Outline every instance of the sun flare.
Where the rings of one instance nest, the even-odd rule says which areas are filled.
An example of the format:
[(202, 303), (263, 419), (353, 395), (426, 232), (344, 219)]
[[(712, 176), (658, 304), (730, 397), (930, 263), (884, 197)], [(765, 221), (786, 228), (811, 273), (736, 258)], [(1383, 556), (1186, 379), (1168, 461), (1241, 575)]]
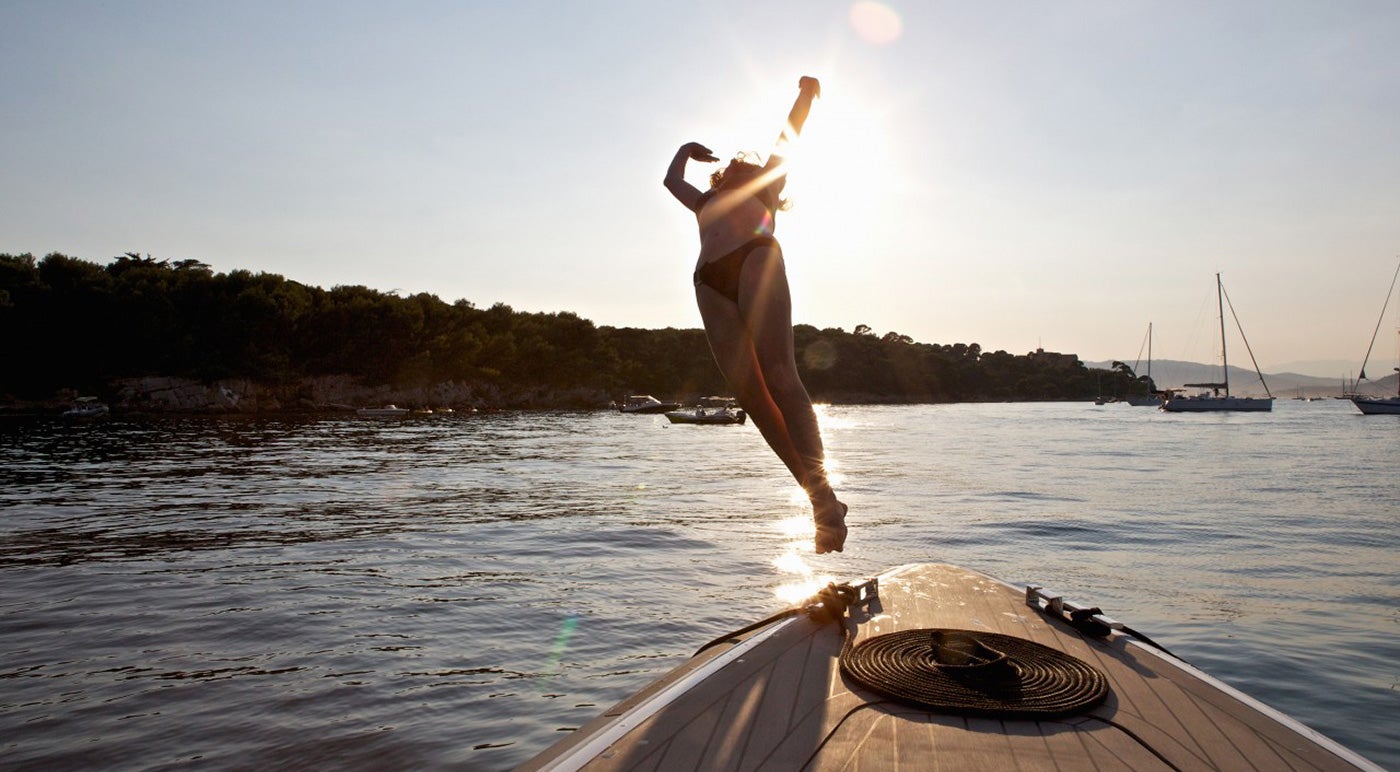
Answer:
[(821, 217), (839, 214), (842, 222), (865, 222), (870, 220), (894, 182), (887, 131), (881, 123), (881, 112), (866, 104), (854, 83), (843, 87), (856, 89), (854, 93), (843, 92), (840, 83), (824, 87), (824, 95), (814, 108), (803, 135), (794, 145), (790, 157), (791, 191), (795, 204)]
[[(782, 195), (794, 204), (790, 216), (804, 220), (803, 232), (811, 231), (809, 238), (846, 253), (866, 242), (872, 229), (882, 229), (902, 182), (892, 124), (896, 105), (887, 101), (874, 77), (838, 69), (835, 62), (806, 73), (821, 80), (821, 96), (816, 100), (800, 136), (783, 148), (788, 181)], [(723, 163), (742, 153), (756, 153), (764, 160), (773, 152), (789, 108), (797, 94), (797, 76), (787, 72), (782, 78), (766, 74), (755, 77), (743, 108), (730, 116), (710, 144)], [(717, 166), (692, 163), (696, 184), (708, 188), (708, 176)], [(779, 238), (799, 237), (799, 229), (793, 228)]]
[[(774, 567), (784, 574), (792, 575), (792, 578), (775, 588), (774, 593), (779, 600), (788, 604), (795, 604), (813, 596), (823, 587), (835, 579), (829, 575), (817, 575), (800, 553), (798, 543), (788, 545), (787, 549), (773, 561)], [(810, 530), (810, 519), (807, 522)]]

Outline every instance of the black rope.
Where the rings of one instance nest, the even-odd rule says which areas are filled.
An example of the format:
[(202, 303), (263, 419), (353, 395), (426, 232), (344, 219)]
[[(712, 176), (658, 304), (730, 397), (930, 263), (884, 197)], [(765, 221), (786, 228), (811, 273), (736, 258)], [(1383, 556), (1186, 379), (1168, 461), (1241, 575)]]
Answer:
[(831, 583), (801, 605), (789, 608), (739, 629), (720, 636), (701, 646), (692, 656), (696, 656), (722, 643), (735, 642), (746, 634), (791, 617), (804, 613), (820, 624), (841, 620), (849, 607), (859, 599), (860, 587), (847, 583), (838, 584)]
[[(1054, 613), (1047, 608), (1037, 606), (1042, 612), (1054, 619), (1065, 621), (1083, 634), (1096, 638), (1108, 638), (1114, 628), (1096, 617), (1104, 613), (1097, 607), (1075, 609), (1064, 615)], [(1118, 631), (1183, 662), (1187, 661), (1144, 634), (1125, 625), (1116, 623)]]
[[(1107, 680), (1099, 670), (1066, 653), (1021, 638), (983, 631), (922, 629), (905, 630), (869, 638), (857, 645), (848, 610), (861, 599), (861, 586), (830, 583), (808, 601), (710, 641), (696, 651), (696, 656), (722, 643), (735, 642), (751, 632), (803, 613), (821, 625), (834, 621), (843, 640), (838, 660), (842, 674), (861, 687), (891, 700), (923, 709), (952, 714), (1008, 718), (1055, 718), (1078, 714), (1099, 704), (1108, 694)], [(1106, 638), (1113, 630), (1096, 616), (1102, 613), (1098, 608), (1072, 610), (1067, 621), (1087, 635)], [(1124, 627), (1124, 631), (1169, 654), (1164, 648)]]
[(1098, 705), (1108, 694), (1107, 680), (1096, 668), (1060, 651), (1021, 638), (990, 632), (963, 630), (911, 629), (876, 636), (844, 649), (839, 664), (843, 674), (866, 689), (906, 705), (950, 714), (1004, 718), (1055, 718), (1075, 715)]
[(1146, 635), (1124, 625), (1120, 627), (1122, 632), (1170, 656), (1183, 662), (1187, 662), (1185, 659), (1175, 654)]
[(745, 634), (795, 615), (803, 610), (799, 608), (789, 608), (757, 622), (718, 637), (701, 646), (691, 657), (697, 656), (711, 648), (725, 642), (734, 642)]

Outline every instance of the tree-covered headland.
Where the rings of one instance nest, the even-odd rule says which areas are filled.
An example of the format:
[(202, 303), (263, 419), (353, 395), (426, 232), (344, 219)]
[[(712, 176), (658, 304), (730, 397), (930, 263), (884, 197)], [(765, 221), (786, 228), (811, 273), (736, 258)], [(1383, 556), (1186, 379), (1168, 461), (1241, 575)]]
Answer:
[[(642, 329), (599, 326), (573, 313), (525, 313), (500, 303), (482, 309), (463, 299), (450, 304), (426, 292), (405, 297), (360, 286), (312, 287), (272, 274), (237, 270), (219, 274), (196, 260), (165, 261), (129, 252), (104, 265), (55, 253), (44, 256), (0, 254), (0, 335), (6, 350), (0, 374), (0, 394), (8, 402), (45, 400), (70, 391), (102, 395), (123, 379), (165, 375), (209, 383), (236, 378), (294, 391), (299, 382), (325, 376), (346, 376), (364, 384), (406, 389), (444, 383), (477, 384), (506, 403), (519, 402), (538, 407), (594, 407), (631, 392), (683, 399), (728, 392), (700, 329)], [(983, 351), (976, 343), (944, 345), (918, 342), (893, 331), (880, 336), (861, 324), (850, 332), (799, 325), (795, 333), (801, 375), (815, 400), (838, 403), (887, 403), (1085, 399), (1150, 391), (1151, 383), (1117, 362), (1113, 370), (1088, 370), (1075, 356), (1034, 351), (1024, 355)]]

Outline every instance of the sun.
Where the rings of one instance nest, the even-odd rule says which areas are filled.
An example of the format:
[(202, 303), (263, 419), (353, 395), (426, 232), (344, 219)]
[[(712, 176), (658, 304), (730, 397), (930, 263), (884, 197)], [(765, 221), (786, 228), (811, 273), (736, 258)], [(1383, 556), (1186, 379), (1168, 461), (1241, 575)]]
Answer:
[[(823, 87), (799, 138), (785, 148), (787, 182), (782, 196), (793, 206), (778, 216), (778, 236), (787, 252), (800, 256), (807, 276), (831, 276), (849, 267), (852, 255), (868, 254), (876, 244), (887, 243), (896, 226), (900, 196), (911, 188), (897, 144), (899, 104), (881, 96), (883, 89), (855, 72), (842, 72), (835, 62), (806, 73), (819, 78)], [(714, 138), (711, 146), (725, 162), (737, 151), (753, 151), (765, 158), (772, 152), (789, 108), (797, 94), (797, 76), (786, 74), (780, 78), (767, 74), (752, 79), (745, 109), (729, 113), (725, 123), (702, 135)], [(695, 184), (707, 188), (710, 165), (695, 164)], [(790, 278), (799, 283), (804, 279), (793, 274)]]
[(843, 248), (858, 246), (873, 228), (880, 228), (888, 218), (898, 189), (902, 184), (895, 161), (888, 111), (868, 103), (857, 83), (823, 80), (823, 96), (813, 108), (802, 135), (789, 154), (789, 181), (785, 194), (793, 203), (792, 214), (805, 222), (803, 230), (815, 230), (814, 236), (830, 247)]

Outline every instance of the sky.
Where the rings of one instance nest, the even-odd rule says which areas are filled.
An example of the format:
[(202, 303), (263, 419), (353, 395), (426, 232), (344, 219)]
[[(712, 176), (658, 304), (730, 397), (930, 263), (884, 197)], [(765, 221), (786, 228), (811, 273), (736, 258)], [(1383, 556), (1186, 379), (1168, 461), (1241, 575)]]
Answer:
[[(694, 219), (660, 184), (676, 147), (699, 140), (722, 156), (770, 150), (804, 75), (819, 77), (823, 89), (792, 158), (786, 194), (794, 206), (777, 217), (799, 324), (900, 333), (924, 343), (970, 343), (1019, 355), (1041, 347), (1091, 361), (1142, 358), (1149, 323), (1155, 358), (1218, 362), (1217, 271), (1260, 366), (1339, 378), (1358, 371), (1400, 258), (1400, 5), (1390, 0), (1193, 0), (828, 2), (824, 0), (688, 3), (635, 1), (243, 2), (7, 0), (0, 13), (0, 253), (65, 254), (103, 264), (125, 252), (280, 275), (313, 286), (354, 285), (530, 311), (570, 311), (604, 326), (699, 328), (690, 278), (698, 248)], [(1385, 315), (1375, 356), (1394, 366), (1399, 298)], [(1231, 322), (1230, 362), (1248, 361)], [(703, 189), (709, 167), (692, 163), (688, 178)]]

